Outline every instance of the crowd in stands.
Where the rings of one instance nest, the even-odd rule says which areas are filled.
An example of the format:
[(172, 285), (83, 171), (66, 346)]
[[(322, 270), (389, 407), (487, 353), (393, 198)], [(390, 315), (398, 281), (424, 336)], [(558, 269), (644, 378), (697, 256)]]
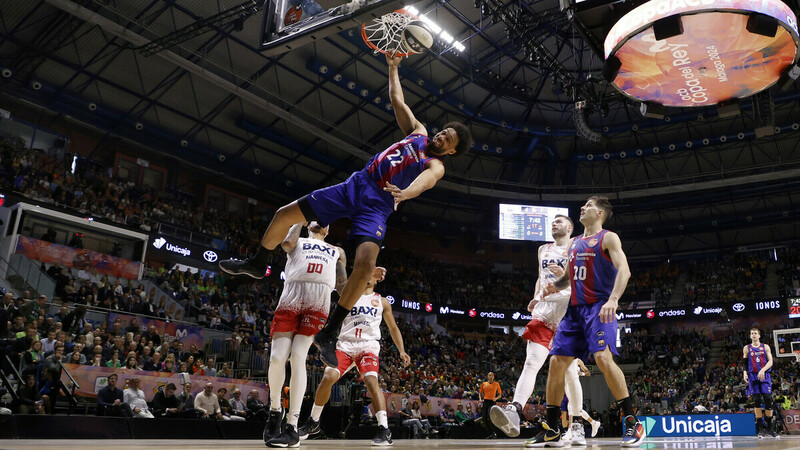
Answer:
[(79, 164), (74, 172), (64, 162), (40, 152), (18, 148), (0, 140), (0, 187), (5, 191), (14, 190), (35, 201), (62, 207), (82, 215), (89, 215), (123, 225), (147, 231), (157, 228), (158, 224), (168, 224), (188, 231), (201, 233), (225, 242), (230, 253), (245, 254), (258, 241), (267, 224), (256, 217), (244, 217), (238, 214), (203, 207), (188, 194), (157, 189), (114, 176), (111, 167), (100, 167), (90, 164)]
[(706, 261), (697, 261), (689, 263), (686, 269), (687, 277), (685, 287), (684, 300), (687, 305), (728, 302), (745, 298), (753, 298), (763, 296), (767, 262), (766, 258), (761, 258), (746, 254), (737, 254), (730, 256), (712, 258)]

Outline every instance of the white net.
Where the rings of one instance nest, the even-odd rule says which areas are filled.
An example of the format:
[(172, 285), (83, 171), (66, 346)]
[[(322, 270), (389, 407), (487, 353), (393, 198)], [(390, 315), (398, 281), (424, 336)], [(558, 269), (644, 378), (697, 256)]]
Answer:
[(386, 14), (379, 18), (375, 18), (373, 24), (365, 24), (362, 30), (363, 38), (374, 46), (375, 53), (381, 52), (389, 54), (405, 55), (415, 53), (403, 44), (402, 33), (407, 24), (418, 19), (408, 13), (395, 11), (391, 13)]

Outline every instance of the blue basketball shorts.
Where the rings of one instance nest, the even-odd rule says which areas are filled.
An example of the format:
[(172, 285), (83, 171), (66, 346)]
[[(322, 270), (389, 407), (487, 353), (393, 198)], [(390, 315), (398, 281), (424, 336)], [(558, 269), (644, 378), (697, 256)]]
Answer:
[(569, 356), (586, 360), (590, 356), (608, 347), (614, 355), (618, 355), (616, 344), (617, 322), (616, 317), (609, 323), (602, 323), (598, 315), (605, 302), (597, 302), (589, 305), (569, 306), (564, 317), (558, 326), (554, 339), (550, 355)]

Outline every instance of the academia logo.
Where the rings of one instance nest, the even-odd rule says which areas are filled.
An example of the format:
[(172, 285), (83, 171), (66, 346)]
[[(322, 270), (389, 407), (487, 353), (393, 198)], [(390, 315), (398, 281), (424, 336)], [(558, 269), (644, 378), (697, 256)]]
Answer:
[(162, 237), (160, 237), (153, 242), (153, 246), (158, 249), (161, 249), (167, 241)]

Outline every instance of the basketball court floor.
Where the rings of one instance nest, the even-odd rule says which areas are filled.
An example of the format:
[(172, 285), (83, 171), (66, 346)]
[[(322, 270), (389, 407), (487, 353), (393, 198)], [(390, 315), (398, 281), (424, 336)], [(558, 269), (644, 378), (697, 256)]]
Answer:
[[(261, 440), (75, 440), (0, 440), (0, 448), (5, 449), (107, 449), (112, 446), (114, 450), (129, 449), (225, 449), (262, 449), (266, 448)], [(800, 449), (800, 435), (784, 436), (780, 439), (758, 439), (754, 437), (648, 438), (640, 449), (707, 449), (727, 448), (777, 450)], [(454, 439), (434, 440), (401, 440), (397, 439), (391, 448), (398, 449), (485, 450), (492, 449), (513, 449), (524, 448), (524, 441), (508, 439), (498, 440), (458, 440)], [(362, 448), (372, 448), (369, 440), (325, 440), (323, 441), (303, 441), (300, 448), (326, 450), (332, 450)], [(587, 439), (586, 449), (619, 448), (619, 438), (604, 438), (602, 439)]]

